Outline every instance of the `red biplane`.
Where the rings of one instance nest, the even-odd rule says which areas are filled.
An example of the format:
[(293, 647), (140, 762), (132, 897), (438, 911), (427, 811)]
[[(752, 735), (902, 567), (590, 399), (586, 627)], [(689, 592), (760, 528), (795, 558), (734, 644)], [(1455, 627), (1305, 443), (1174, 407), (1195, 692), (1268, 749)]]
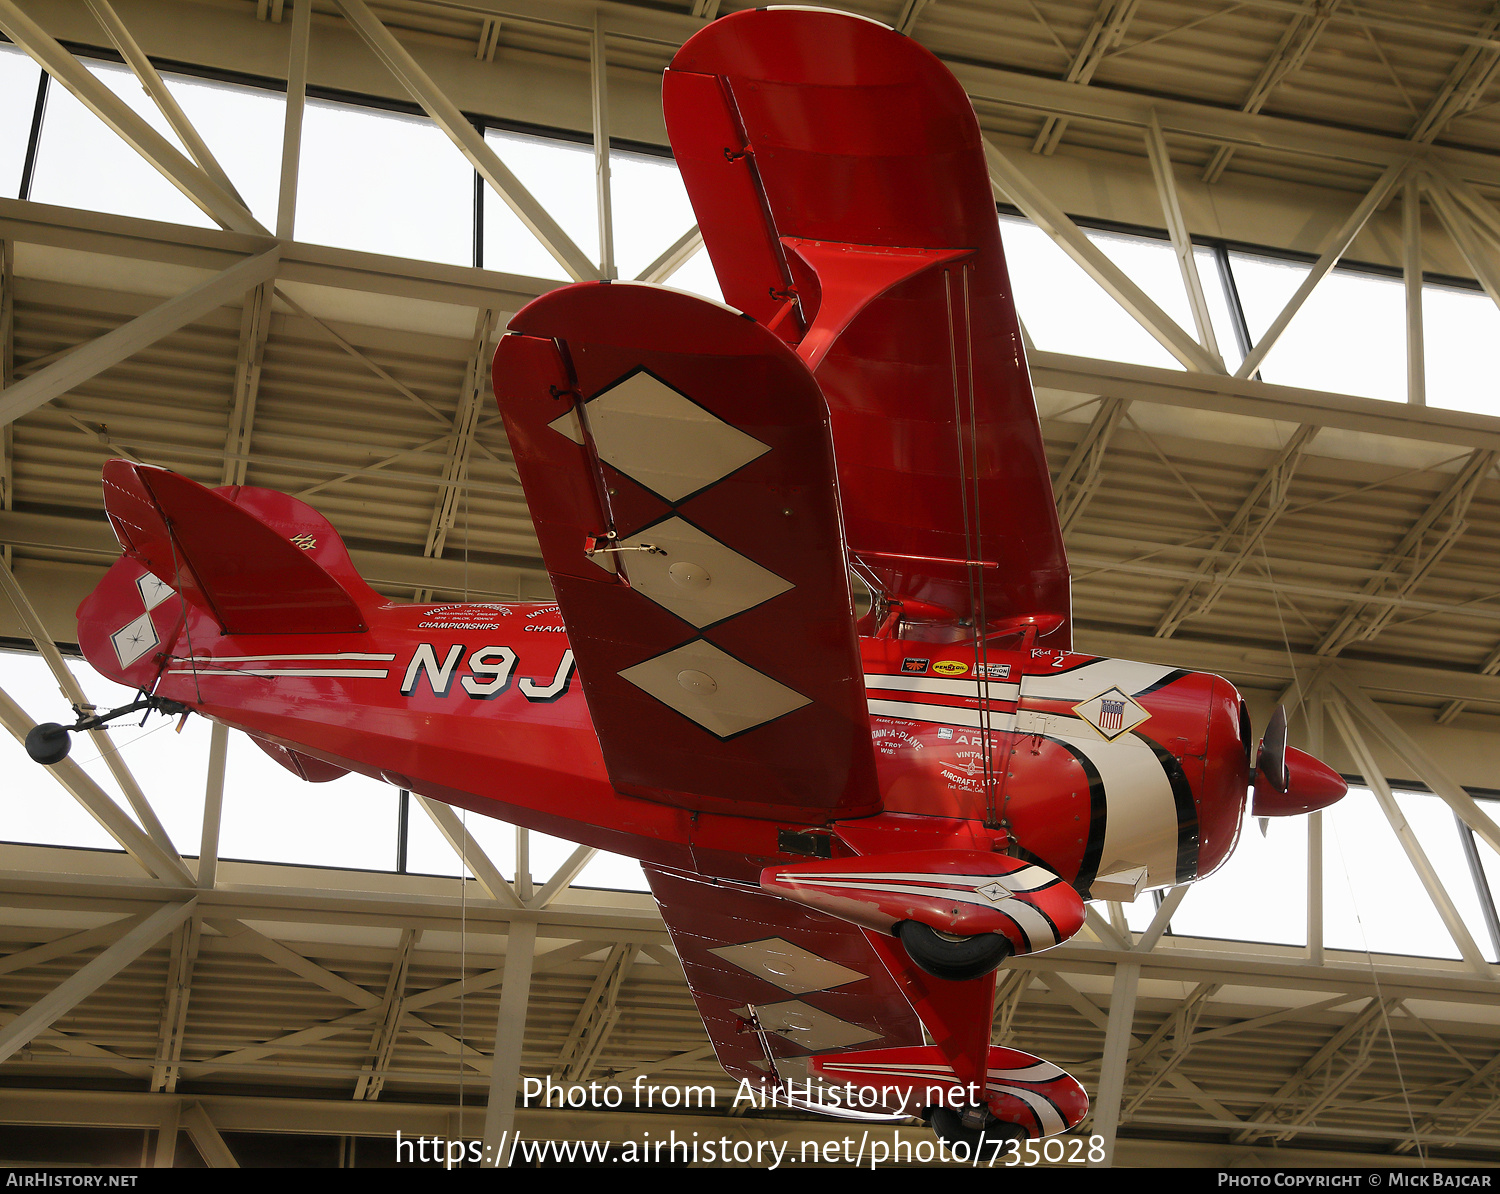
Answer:
[[(664, 76), (666, 123), (726, 304), (655, 286), (603, 281), (559, 288), (516, 315), (495, 356), (494, 384), (557, 604), (392, 604), (360, 580), (334, 527), (300, 500), (247, 485), (210, 490), (167, 470), (116, 460), (104, 468), (105, 507), (125, 553), (79, 610), (79, 642), (91, 663), (159, 708), (185, 708), (241, 729), (303, 779), (319, 782), (353, 771), (503, 820), (641, 859), (721, 1064), (729, 1074), (783, 1090), (814, 1078), (856, 1091), (855, 1104), (926, 1117), (944, 1138), (969, 1141), (1047, 1136), (1078, 1125), (1088, 1106), (1082, 1086), (1052, 1063), (990, 1043), (995, 968), (1008, 958), (1057, 946), (1082, 927), (1085, 900), (1186, 882), (1213, 872), (1234, 849), (1251, 787), (1256, 815), (1308, 812), (1343, 795), (1338, 775), (1286, 745), (1282, 718), (1254, 751), (1245, 703), (1224, 678), (1072, 651), (1069, 577), (976, 119), (963, 89), (930, 52), (878, 22), (817, 10), (768, 10), (728, 15), (687, 41)], [(56, 762), (74, 726), (35, 730), (33, 756)], [(868, 612), (855, 616), (851, 571), (872, 595)]]

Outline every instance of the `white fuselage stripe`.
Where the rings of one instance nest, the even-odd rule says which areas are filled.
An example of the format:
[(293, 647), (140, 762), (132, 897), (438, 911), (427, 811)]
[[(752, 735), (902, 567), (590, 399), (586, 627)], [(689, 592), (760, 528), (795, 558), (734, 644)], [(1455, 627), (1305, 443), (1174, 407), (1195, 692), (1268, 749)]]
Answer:
[(1143, 691), (1178, 669), (1172, 667), (1112, 659), (1102, 659), (1074, 670), (1055, 674), (1026, 675), (1021, 681), (1021, 692), (1024, 697), (1060, 701), (1074, 704), (1088, 700), (1115, 687), (1132, 696)]
[[(960, 725), (979, 729), (985, 722), (982, 711), (976, 708), (892, 701), (872, 698), (868, 702), (871, 715), (911, 721), (919, 721), (942, 725)], [(987, 716), (987, 724), (992, 730), (1007, 731), (1014, 729), (1015, 713), (991, 710)]]
[(990, 1086), (991, 1091), (1017, 1098), (1032, 1108), (1042, 1126), (1042, 1135), (1048, 1136), (1063, 1132), (1067, 1129), (1067, 1125), (1054, 1103), (1041, 1094), (1019, 1086), (1003, 1085), (998, 1087)]
[(1014, 682), (994, 680), (982, 681), (972, 677), (959, 679), (906, 674), (880, 675), (867, 673), (864, 678), (867, 689), (881, 689), (973, 698), (986, 694), (991, 700), (1014, 701), (1019, 697), (1020, 685)]
[(196, 667), (181, 667), (169, 669), (169, 674), (198, 674), (211, 673), (216, 677), (232, 676), (273, 677), (357, 678), (384, 679), (390, 674), (387, 669), (376, 670), (364, 669), (272, 669), (222, 668), (207, 664), (201, 664)]
[(394, 661), (394, 654), (387, 654), (352, 652), (337, 652), (335, 653), (307, 654), (288, 653), (247, 656), (178, 657), (180, 661), (186, 663), (196, 663), (200, 665), (230, 662), (286, 661), (316, 660), (320, 661), (337, 660), (362, 661)]

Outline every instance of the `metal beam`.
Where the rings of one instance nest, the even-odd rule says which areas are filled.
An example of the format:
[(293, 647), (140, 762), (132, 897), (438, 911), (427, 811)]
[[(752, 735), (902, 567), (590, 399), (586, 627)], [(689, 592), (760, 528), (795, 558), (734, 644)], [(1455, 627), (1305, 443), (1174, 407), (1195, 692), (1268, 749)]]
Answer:
[(0, 1062), (5, 1061), (63, 1015), (117, 974), (174, 929), (192, 912), (196, 899), (164, 906), (126, 933), (92, 960), (0, 1030)]
[[(1207, 587), (1197, 580), (1184, 585), (1153, 631), (1158, 638), (1169, 638), (1189, 618), (1207, 613), (1289, 506), (1291, 480), (1310, 442), (1320, 429), (1303, 424), (1295, 430), (1207, 551), (1197, 571)], [(1263, 500), (1267, 507), (1258, 519), (1253, 516)], [(1233, 555), (1226, 564), (1223, 556), (1235, 544)]]
[(1466, 513), (1479, 487), (1487, 477), (1499, 454), (1493, 450), (1476, 450), (1402, 538), (1395, 549), (1381, 564), (1374, 575), (1363, 586), (1359, 597), (1346, 608), (1314, 649), (1319, 656), (1334, 656), (1351, 644), (1373, 638), (1389, 623), (1399, 604), (1410, 602), (1410, 596), (1467, 530)]
[(1159, 121), (1153, 111), (1146, 129), (1145, 142), (1167, 229), (1178, 263), (1200, 343), (1205, 350), (1220, 361), (1219, 372), (1225, 372), (1200, 274), (1198, 270), (1194, 248), (1181, 208), (1170, 154)]
[(165, 82), (111, 5), (108, 0), (84, 0), (135, 76), (194, 160), (220, 190), (231, 197), (248, 213), (248, 206), (180, 106)]
[(1442, 175), (1429, 171), (1425, 192), (1429, 202), (1468, 266), (1492, 302), (1500, 306), (1500, 271), (1483, 240), (1474, 227), (1465, 208), (1459, 204)]
[(377, 1100), (383, 1089), (405, 1009), (405, 992), (412, 953), (422, 933), (416, 929), (405, 929), (402, 934), (395, 960), (391, 967), (384, 995), (377, 1011), (379, 1022), (371, 1038), (368, 1063), (364, 1068), (355, 1087), (353, 1099)]
[(596, 848), (579, 846), (557, 869), (545, 885), (541, 888), (526, 902), (528, 908), (546, 908), (567, 887), (598, 853)]
[[(1342, 0), (1313, 0), (1312, 6), (1293, 15), (1277, 45), (1255, 81), (1241, 108), (1244, 113), (1257, 113), (1286, 75), (1300, 67)], [(1204, 181), (1210, 183), (1217, 181), (1233, 153), (1233, 148), (1225, 146), (1217, 149), (1204, 172)]]
[(184, 1105), (181, 1114), (181, 1123), (204, 1161), (212, 1168), (239, 1168), (238, 1163), (217, 1129), (200, 1103), (195, 1101)]
[[(41, 619), (10, 569), (0, 562), (0, 587), (6, 594), (64, 696), (77, 714), (93, 713), (95, 709), (44, 627)], [(98, 751), (149, 837), (161, 851), (185, 869), (178, 852), (107, 731), (101, 728), (88, 731), (89, 739)]]
[(1467, 964), (1481, 978), (1492, 979), (1496, 977), (1473, 938), (1437, 873), (1397, 804), (1387, 782), (1373, 756), (1342, 702), (1335, 698), (1328, 702), (1328, 709), (1366, 784), (1370, 788), (1444, 925)]
[(598, 272), (599, 278), (612, 279), (617, 277), (614, 247), (614, 227), (611, 191), (608, 80), (608, 64), (602, 15), (596, 11), (593, 27), (590, 34), (590, 71), (595, 170), (595, 187), (600, 253)]
[(507, 941), (506, 971), (495, 1029), (495, 1048), (483, 1137), (485, 1156), (495, 1158), (494, 1164), (509, 1166), (509, 1156), (505, 1149), (505, 1139), (514, 1129), (518, 1088), (535, 950), (536, 926), (530, 923), (514, 925)]
[(578, 1083), (587, 1079), (618, 1017), (617, 1003), (626, 978), (638, 952), (638, 947), (630, 942), (614, 946), (585, 998), (553, 1065), (550, 1076), (564, 1083)]
[[(273, 247), (193, 286), (186, 291), (80, 347), (40, 371), (0, 391), (0, 423), (12, 422), (164, 337), (274, 277), (279, 263), (281, 249)], [(0, 0), (1, 7), (10, 1)]]
[[(132, 821), (82, 768), (70, 758), (46, 768), (63, 788), (75, 797), (114, 840), (146, 870), (158, 880), (192, 886), (192, 878), (181, 859), (161, 847)], [(36, 723), (0, 688), (0, 722), (21, 744)]]
[(187, 158), (84, 67), (82, 63), (54, 39), (13, 0), (0, 0), (0, 30), (116, 133), (200, 209), (228, 230), (264, 236), (270, 235), (234, 194), (222, 187), (204, 169)]
[[(1287, 1126), (1299, 1125), (1306, 1117), (1288, 1113), (1287, 1106), (1295, 1093), (1323, 1067), (1332, 1065), (1345, 1045), (1352, 1039), (1360, 1040), (1360, 1054), (1342, 1075), (1330, 1077), (1322, 1090), (1335, 1092), (1345, 1086), (1368, 1065), (1371, 1033), (1396, 1001), (1372, 997), (1361, 1011), (1343, 1025), (1303, 1064), (1251, 1118), (1252, 1122), (1274, 1121), (1273, 1133), (1278, 1140), (1292, 1134), (1283, 1131)], [(1236, 1142), (1243, 1143), (1268, 1133), (1253, 1126), (1235, 1136)], [(1287, 1120), (1276, 1120), (1279, 1112)]]
[(985, 139), (984, 148), (992, 185), (998, 195), (1015, 203), (1031, 221), (1049, 235), (1072, 259), (1174, 357), (1189, 370), (1222, 375), (1223, 366), (1152, 301), (1123, 271), (1089, 240), (1082, 230), (989, 139)]
[(289, 48), (286, 101), (278, 198), (276, 234), (279, 239), (290, 240), (294, 236), (300, 165), (301, 146), (310, 40), (312, 4), (308, 2), (294, 5)]
[[(1500, 61), (1500, 49), (1470, 43), (1462, 49), (1456, 62), (1426, 109), (1414, 124), (1408, 136), (1415, 143), (1430, 143), (1441, 134), (1449, 123), (1475, 106), (1491, 82)], [(1500, 5), (1496, 5), (1476, 32), (1478, 37), (1492, 39), (1500, 29)]]
[(450, 449), (442, 475), (445, 484), (439, 493), (430, 522), (423, 554), (428, 557), (442, 556), (449, 531), (453, 528), (467, 475), (471, 449), (474, 444), (481, 414), (485, 411), (490, 351), (497, 313), (486, 307), (477, 313), (469, 357), (452, 424)]
[[(1065, 82), (1087, 85), (1111, 48), (1119, 44), (1138, 6), (1139, 0), (1099, 0), (1094, 18), (1072, 59), (1065, 77)], [(1054, 152), (1066, 128), (1066, 119), (1048, 116), (1033, 143), (1032, 152), (1049, 155)]]
[(198, 866), (197, 887), (212, 891), (217, 880), (218, 852), (227, 761), (228, 726), (215, 720), (211, 727), (205, 786), (205, 796)]
[(1129, 407), (1128, 401), (1113, 396), (1099, 399), (1099, 408), (1053, 482), (1060, 527), (1065, 536), (1076, 524), (1102, 481), (1102, 470), (1109, 443)]
[(1404, 165), (1394, 164), (1387, 168), (1351, 214), (1303, 279), (1298, 288), (1251, 350), (1235, 373), (1237, 378), (1248, 378), (1254, 375), (1268, 354), (1317, 285), (1337, 263), (1372, 215), (1385, 200), (1407, 169)]
[(1402, 205), (1403, 261), (1407, 363), (1407, 402), (1421, 407), (1426, 404), (1425, 365), (1425, 342), (1423, 325), (1421, 207), (1422, 175), (1409, 171), (1404, 184)]
[(700, 229), (694, 224), (640, 273), (635, 280), (660, 284), (665, 282), (699, 251), (703, 249), (704, 243)]
[(475, 878), (489, 895), (503, 907), (521, 909), (524, 905), (516, 890), (504, 877), (477, 842), (471, 837), (459, 817), (449, 805), (427, 797), (417, 796), (417, 800), (460, 859), (463, 865)]
[(225, 435), (225, 457), (221, 477), (221, 485), (243, 485), (246, 481), (254, 422), (265, 349), (270, 329), (273, 284), (263, 283), (247, 293), (243, 307), (235, 374), (234, 393)]
[(153, 1067), (150, 1090), (174, 1093), (180, 1074), (180, 1063), (186, 1034), (188, 1010), (201, 933), (201, 921), (195, 916), (190, 918), (174, 932), (171, 962), (169, 966), (160, 1022), (156, 1063)]
[(1355, 680), (1347, 662), (1328, 669), (1327, 680), (1344, 700), (1388, 746), (1412, 767), (1418, 780), (1447, 803), (1466, 825), (1482, 837), (1491, 848), (1500, 853), (1500, 826), (1478, 808), (1474, 798), (1448, 775), (1417, 743), (1374, 703)]
[(575, 282), (597, 277), (600, 272), (504, 164), (483, 137), (361, 0), (336, 0), (354, 29), (481, 175)]

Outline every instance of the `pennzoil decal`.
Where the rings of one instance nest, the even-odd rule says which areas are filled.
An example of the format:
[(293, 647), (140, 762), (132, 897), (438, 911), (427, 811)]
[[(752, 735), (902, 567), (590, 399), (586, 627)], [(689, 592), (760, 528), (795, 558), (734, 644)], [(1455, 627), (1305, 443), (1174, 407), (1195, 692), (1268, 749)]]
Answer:
[(969, 665), (958, 661), (941, 661), (932, 665), (932, 671), (937, 674), (953, 676), (965, 674), (969, 671)]

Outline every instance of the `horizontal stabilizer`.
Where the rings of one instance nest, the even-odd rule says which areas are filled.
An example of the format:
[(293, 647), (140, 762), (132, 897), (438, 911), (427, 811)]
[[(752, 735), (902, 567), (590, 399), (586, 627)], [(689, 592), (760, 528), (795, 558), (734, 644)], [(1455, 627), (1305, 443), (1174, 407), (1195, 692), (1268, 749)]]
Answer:
[[(306, 523), (309, 530), (288, 533), (235, 499), (267, 492), (236, 487), (216, 492), (166, 469), (116, 459), (106, 464), (103, 475), (106, 512), (125, 553), (215, 619), (224, 634), (340, 633), (366, 630), (364, 615), (350, 591), (348, 558), (331, 525), (302, 503), (282, 496), (286, 514), (297, 513), (294, 526)], [(343, 584), (319, 557), (348, 573)]]
[(936, 1046), (915, 1046), (815, 1056), (809, 1060), (809, 1072), (833, 1085), (875, 1090), (880, 1105), (903, 1106), (914, 1114), (929, 1106), (959, 1107), (983, 1100), (998, 1119), (1023, 1127), (1032, 1139), (1055, 1135), (1078, 1125), (1088, 1112), (1088, 1097), (1080, 1083), (1060, 1067), (1027, 1053), (998, 1046), (989, 1047), (986, 1068), (986, 1086), (982, 1100), (971, 1097), (975, 1092), (954, 1089), (962, 1085)]

